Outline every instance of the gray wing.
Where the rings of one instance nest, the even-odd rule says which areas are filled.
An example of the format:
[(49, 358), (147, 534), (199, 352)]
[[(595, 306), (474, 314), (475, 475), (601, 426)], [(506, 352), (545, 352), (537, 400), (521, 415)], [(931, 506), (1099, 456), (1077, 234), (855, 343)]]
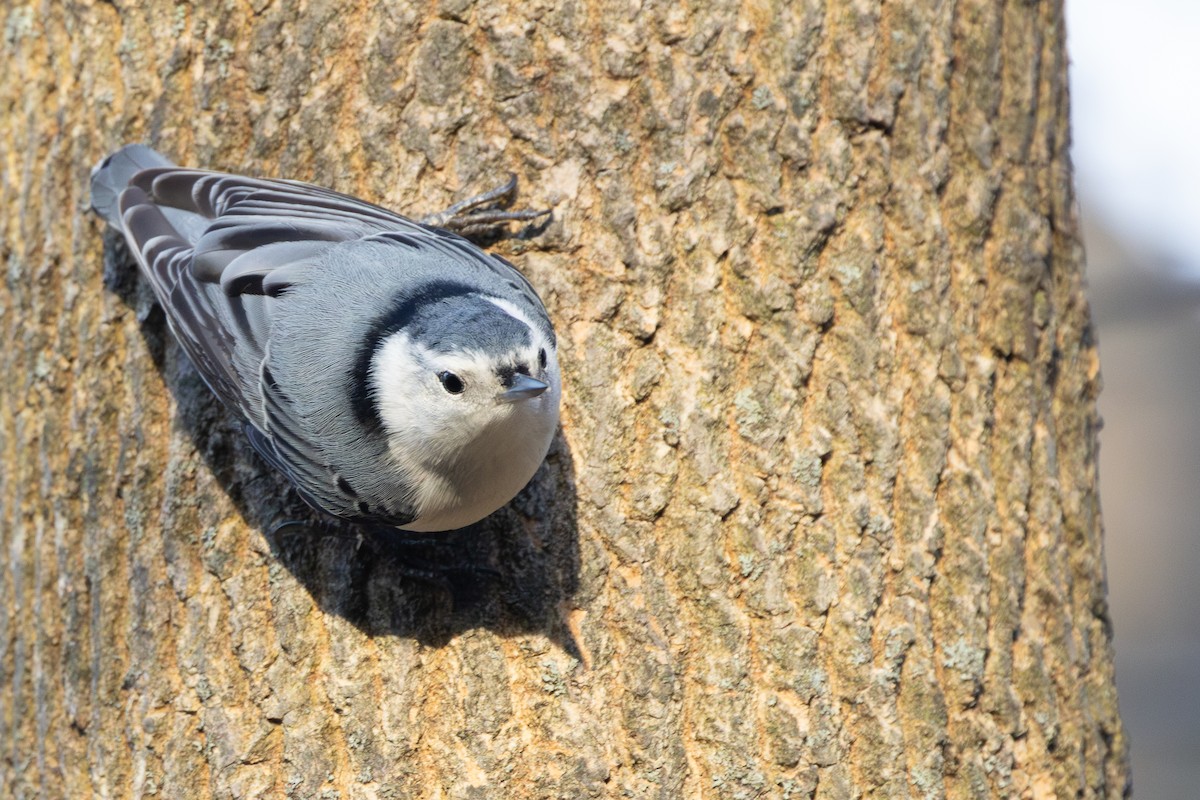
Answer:
[[(458, 238), (444, 231), (428, 228), (397, 214), (348, 196), (302, 183), (258, 179), (173, 167), (158, 167), (140, 171), (131, 178), (130, 187), (141, 190), (143, 196), (135, 198), (129, 190), (120, 198), (123, 217), (131, 206), (147, 204), (190, 212), (209, 221), (192, 245), (190, 272), (197, 281), (220, 285), (228, 297), (246, 294), (279, 295), (332, 244), (366, 238), (384, 232), (403, 234), (428, 242)], [(125, 222), (126, 232), (136, 239), (145, 241)]]
[(175, 335), (210, 388), (228, 407), (238, 410), (247, 421), (250, 441), (265, 459), (289, 476), (307, 502), (337, 516), (363, 518), (360, 502), (321, 455), (291, 403), (265, 367), (277, 297), (321, 267), (323, 254), (337, 243), (378, 237), (400, 247), (451, 249), (460, 257), (471, 252), (480, 260), (488, 258), (455, 235), (427, 227), (357, 199), (305, 184), (255, 179), (173, 167), (155, 167), (135, 173), (119, 198), (119, 215), (126, 237), (165, 312)]
[[(170, 215), (176, 210), (199, 216), (207, 222), (193, 243), (177, 233), (176, 237), (191, 248), (189, 271), (197, 282), (220, 285), (227, 296), (256, 295), (277, 296), (308, 274), (324, 252), (337, 243), (358, 240), (371, 240), (427, 252), (438, 251), (486, 270), (503, 274), (515, 291), (537, 308), (541, 305), (534, 289), (517, 269), (498, 256), (486, 254), (456, 234), (418, 222), (353, 197), (316, 186), (292, 181), (259, 179), (174, 167), (154, 167), (135, 173), (119, 204), (123, 217), (130, 208), (152, 206)], [(152, 242), (161, 230), (136, 231), (126, 219), (125, 230), (136, 248)], [(165, 219), (179, 229), (179, 218)]]

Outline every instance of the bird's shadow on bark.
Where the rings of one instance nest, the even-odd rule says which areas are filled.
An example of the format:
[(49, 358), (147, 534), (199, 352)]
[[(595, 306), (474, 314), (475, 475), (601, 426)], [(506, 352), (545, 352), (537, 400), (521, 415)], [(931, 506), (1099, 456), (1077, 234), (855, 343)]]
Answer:
[(406, 636), (436, 647), (473, 628), (489, 628), (502, 636), (541, 631), (574, 657), (580, 654), (566, 617), (578, 584), (580, 560), (576, 519), (576, 489), (569, 444), (560, 429), (543, 464), (529, 484), (506, 507), (468, 528), (441, 534), (414, 534), (343, 527), (333, 532), (301, 500), (285, 478), (259, 458), (240, 429), (240, 422), (209, 390), (172, 337), (164, 316), (128, 255), (123, 240), (109, 230), (105, 240), (105, 284), (135, 313), (150, 355), (176, 401), (176, 424), (189, 435), (196, 449), (247, 523), (259, 531), (273, 556), (305, 588), (322, 611), (343, 617), (369, 636)]

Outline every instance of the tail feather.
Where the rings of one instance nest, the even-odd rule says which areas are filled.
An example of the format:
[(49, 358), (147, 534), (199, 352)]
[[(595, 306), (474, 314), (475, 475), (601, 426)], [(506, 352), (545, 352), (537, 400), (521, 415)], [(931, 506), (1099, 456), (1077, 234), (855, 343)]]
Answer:
[(122, 229), (118, 201), (121, 194), (129, 184), (134, 175), (142, 170), (156, 167), (173, 166), (172, 162), (156, 151), (144, 145), (132, 143), (108, 156), (93, 169), (91, 176), (91, 206), (116, 228)]

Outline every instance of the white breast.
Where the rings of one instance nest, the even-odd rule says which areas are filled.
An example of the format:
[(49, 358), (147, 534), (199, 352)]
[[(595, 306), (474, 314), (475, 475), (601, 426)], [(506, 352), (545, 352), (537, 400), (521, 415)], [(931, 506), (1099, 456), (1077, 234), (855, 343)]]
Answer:
[(451, 463), (432, 468), (428, 465), (414, 465), (418, 491), (417, 506), (421, 514), (415, 521), (402, 527), (407, 530), (432, 532), (457, 529), (482, 519), (505, 505), (529, 482), (546, 456), (558, 423), (559, 389), (555, 384), (551, 390), (536, 398), (507, 406), (512, 416), (490, 425), (460, 449), (461, 458)]

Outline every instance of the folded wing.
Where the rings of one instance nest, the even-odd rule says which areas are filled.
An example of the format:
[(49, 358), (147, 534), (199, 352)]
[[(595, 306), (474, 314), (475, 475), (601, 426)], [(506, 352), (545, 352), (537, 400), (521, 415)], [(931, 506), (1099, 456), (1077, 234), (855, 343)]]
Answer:
[(323, 267), (323, 255), (338, 243), (375, 237), (399, 248), (453, 249), (459, 257), (469, 252), (481, 261), (487, 259), (458, 237), (336, 192), (294, 182), (262, 180), (170, 166), (156, 166), (135, 172), (117, 200), (118, 213), (128, 241), (166, 314), (174, 333), (207, 384), (224, 403), (244, 415), (250, 440), (265, 459), (286, 473), (309, 503), (341, 517), (371, 516), (323, 457), (265, 364), (270, 344), (272, 312), (291, 285)]

